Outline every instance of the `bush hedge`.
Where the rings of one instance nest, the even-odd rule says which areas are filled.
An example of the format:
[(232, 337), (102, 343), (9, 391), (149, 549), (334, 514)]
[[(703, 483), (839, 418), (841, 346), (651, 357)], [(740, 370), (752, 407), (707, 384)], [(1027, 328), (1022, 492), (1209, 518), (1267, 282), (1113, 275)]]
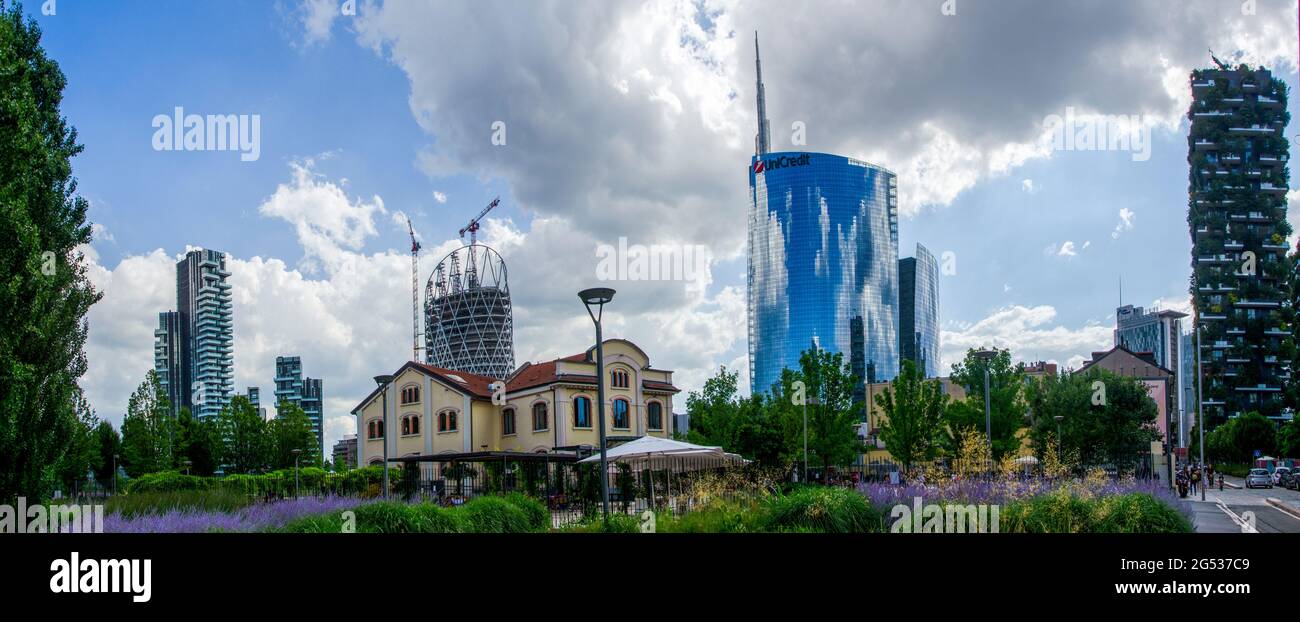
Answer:
[[(358, 506), (355, 510), (355, 530), (359, 533), (524, 533), (544, 531), (550, 527), (549, 513), (539, 501), (520, 494), (504, 496), (490, 496), (475, 498), (458, 507), (448, 508), (427, 502), (411, 504), (395, 501), (380, 501)], [(341, 512), (298, 519), (282, 527), (278, 531), (298, 533), (337, 533), (342, 531), (344, 524)]]
[[(145, 474), (131, 481), (124, 489), (127, 494), (146, 492), (169, 492), (217, 489), (254, 496), (284, 497), (293, 495), (295, 490), (295, 473), (293, 469), (284, 469), (261, 474), (233, 474), (222, 477), (203, 477), (186, 475), (175, 471), (167, 471)], [(341, 496), (379, 496), (383, 475), (383, 466), (372, 466), (339, 473), (332, 473), (316, 467), (299, 468), (297, 475), (297, 488), (303, 494), (331, 494)], [(401, 472), (390, 468), (390, 487), (401, 481)]]
[(807, 531), (827, 533), (860, 533), (879, 532), (884, 530), (884, 515), (877, 509), (859, 492), (845, 488), (813, 486), (801, 486), (784, 495), (774, 496), (764, 503), (766, 514), (762, 525), (766, 531)]
[(1119, 495), (1085, 498), (1063, 488), (1053, 493), (1011, 503), (1001, 509), (1000, 531), (1012, 533), (1191, 533), (1193, 528), (1189, 520), (1174, 508), (1147, 493), (1131, 493)]

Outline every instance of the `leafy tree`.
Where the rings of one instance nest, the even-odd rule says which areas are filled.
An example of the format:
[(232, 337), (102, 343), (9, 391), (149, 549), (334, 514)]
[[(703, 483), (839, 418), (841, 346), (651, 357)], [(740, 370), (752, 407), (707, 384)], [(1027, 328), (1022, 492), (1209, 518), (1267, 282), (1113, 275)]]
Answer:
[(833, 353), (816, 347), (801, 353), (798, 379), (805, 383), (807, 397), (818, 397), (819, 404), (808, 406), (808, 446), (811, 457), (819, 462), (824, 470), (830, 466), (847, 464), (864, 451), (865, 447), (859, 438), (855, 426), (859, 423), (863, 404), (854, 402), (854, 388), (860, 380), (852, 374), (841, 353)]
[(0, 0), (0, 502), (20, 497), (45, 498), (54, 479), (49, 470), (67, 451), (77, 425), (76, 382), (85, 372), (86, 312), (101, 296), (88, 280), (84, 258), (78, 247), (91, 242), (91, 228), (86, 219), (88, 202), (77, 194), (70, 160), (81, 151), (76, 132), (59, 113), (66, 78), (41, 46), (41, 33), (34, 19), (24, 22), (20, 6)]
[(291, 402), (283, 401), (278, 404), (276, 418), (268, 423), (267, 428), (268, 457), (272, 468), (292, 468), (295, 463), (293, 449), (303, 450), (297, 462), (300, 467), (319, 465), (320, 453), (317, 435), (313, 431), (309, 417), (298, 405)]
[(1281, 427), (1277, 435), (1277, 448), (1280, 457), (1300, 458), (1300, 416), (1296, 416), (1287, 424)]
[(128, 401), (128, 410), (122, 425), (123, 464), (131, 477), (173, 468), (174, 424), (170, 415), (171, 408), (168, 398), (155, 371), (150, 369), (141, 385), (133, 392)]
[(685, 440), (699, 444), (720, 446), (767, 466), (783, 468), (789, 464), (791, 453), (788, 413), (781, 406), (782, 402), (778, 398), (760, 395), (743, 398), (738, 396), (737, 373), (728, 371), (724, 365), (717, 375), (707, 380), (701, 390), (688, 395), (687, 408), (691, 418), (690, 430)]
[(976, 355), (976, 350), (970, 349), (963, 360), (953, 365), (950, 380), (966, 389), (966, 400), (954, 403), (946, 409), (948, 433), (945, 443), (949, 451), (956, 455), (963, 432), (972, 429), (982, 433), (985, 429), (984, 371), (989, 369), (989, 379), (991, 444), (994, 458), (999, 460), (1003, 455), (1019, 453), (1021, 442), (1017, 434), (1024, 422), (1027, 406), (1022, 394), (1024, 383), (1023, 366), (1013, 365), (1009, 350), (995, 350), (996, 354), (987, 362)]
[(1259, 451), (1263, 455), (1273, 455), (1276, 451), (1276, 426), (1273, 422), (1257, 412), (1250, 412), (1237, 417), (1233, 435), (1235, 448), (1243, 461), (1251, 459), (1255, 451)]
[(70, 435), (67, 449), (56, 465), (56, 475), (64, 491), (69, 494), (78, 494), (93, 470), (100, 468), (102, 460), (95, 429), (99, 422), (83, 393), (79, 389), (74, 396), (74, 407), (77, 414), (77, 419)]
[(190, 475), (211, 476), (220, 465), (223, 446), (220, 432), (217, 422), (211, 418), (203, 419), (193, 417), (189, 408), (181, 407), (177, 422), (177, 460), (176, 468), (183, 468), (185, 460), (190, 462), (189, 469)]
[[(1078, 454), (1081, 463), (1087, 465), (1110, 464), (1122, 469), (1132, 469), (1136, 464), (1138, 455), (1149, 450), (1150, 444), (1163, 436), (1155, 426), (1158, 410), (1147, 386), (1140, 379), (1125, 377), (1100, 369), (1093, 369), (1085, 373), (1066, 373), (1041, 378), (1029, 384), (1027, 392), (1032, 422), (1030, 437), (1038, 454), (1044, 455), (1049, 441), (1056, 439), (1058, 427), (1060, 431), (1059, 447), (1063, 451)], [(1094, 404), (1094, 395), (1104, 395), (1104, 403)]]
[(925, 380), (912, 361), (904, 359), (900, 373), (895, 381), (881, 393), (875, 396), (876, 404), (886, 416), (886, 421), (881, 424), (879, 433), (891, 455), (908, 470), (918, 461), (932, 459), (937, 455), (943, 434), (945, 414), (949, 398), (943, 391), (941, 384), (936, 380)]
[(120, 457), (122, 450), (122, 439), (111, 423), (105, 420), (101, 420), (95, 430), (96, 439), (100, 461), (95, 470), (96, 478), (101, 485), (112, 489), (115, 465), (118, 464), (115, 456)]
[(265, 422), (246, 396), (236, 395), (219, 413), (217, 426), (224, 445), (222, 455), (228, 473), (247, 473), (268, 467), (269, 453)]

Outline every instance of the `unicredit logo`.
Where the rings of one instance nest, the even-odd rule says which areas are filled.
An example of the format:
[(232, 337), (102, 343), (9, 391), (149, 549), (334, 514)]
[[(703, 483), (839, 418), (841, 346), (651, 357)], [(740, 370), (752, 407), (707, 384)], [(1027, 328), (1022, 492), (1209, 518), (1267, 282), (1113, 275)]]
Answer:
[(782, 156), (765, 160), (759, 160), (754, 163), (752, 171), (756, 174), (763, 173), (767, 170), (772, 170), (794, 166), (804, 166), (810, 164), (810, 154), (805, 153), (797, 156)]

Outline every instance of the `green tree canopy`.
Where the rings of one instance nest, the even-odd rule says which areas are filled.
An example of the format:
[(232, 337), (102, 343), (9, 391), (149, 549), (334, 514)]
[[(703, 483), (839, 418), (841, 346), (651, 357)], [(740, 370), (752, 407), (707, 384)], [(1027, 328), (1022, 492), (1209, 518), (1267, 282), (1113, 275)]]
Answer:
[(128, 410), (122, 425), (122, 463), (131, 477), (172, 468), (174, 461), (174, 423), (171, 417), (171, 407), (167, 396), (155, 371), (151, 369), (146, 374), (146, 378), (132, 394), (128, 401)]
[(320, 451), (317, 435), (313, 432), (310, 419), (298, 405), (291, 402), (281, 401), (277, 407), (277, 417), (267, 424), (268, 457), (272, 468), (292, 468), (295, 463), (293, 449), (302, 450), (298, 461), (299, 467), (318, 466), (320, 462)]
[(1077, 450), (1081, 462), (1086, 465), (1110, 464), (1122, 469), (1133, 469), (1140, 454), (1150, 450), (1150, 444), (1164, 435), (1155, 427), (1158, 410), (1146, 384), (1139, 379), (1121, 376), (1095, 367), (1085, 373), (1065, 373), (1045, 376), (1029, 383), (1026, 391), (1033, 425), (1029, 435), (1040, 458), (1046, 450), (1048, 438), (1055, 438), (1060, 429), (1060, 449)]
[(984, 433), (986, 425), (984, 390), (985, 370), (989, 370), (989, 382), (991, 443), (994, 459), (1000, 459), (1003, 455), (1018, 453), (1021, 442), (1016, 433), (1024, 426), (1027, 405), (1023, 397), (1024, 375), (1023, 366), (1012, 364), (1009, 350), (994, 349), (995, 354), (988, 362), (976, 355), (976, 350), (970, 349), (963, 360), (953, 365), (950, 381), (966, 389), (967, 395), (965, 400), (954, 403), (946, 409), (948, 433), (945, 442), (947, 450), (955, 456), (958, 452), (962, 431), (971, 429)]
[(0, 1), (0, 502), (20, 497), (45, 498), (54, 479), (46, 475), (74, 441), (78, 418), (75, 398), (77, 379), (85, 373), (86, 312), (100, 297), (87, 278), (85, 261), (77, 247), (91, 242), (91, 228), (86, 219), (88, 202), (77, 194), (70, 160), (82, 150), (75, 131), (61, 115), (60, 107), (66, 80), (59, 68), (41, 46), (41, 33), (34, 19), (24, 22), (20, 6)]
[(245, 473), (265, 469), (269, 464), (269, 445), (266, 432), (266, 423), (246, 396), (236, 395), (218, 414), (218, 429), (224, 444), (222, 455), (228, 473)]
[(908, 470), (917, 462), (932, 460), (938, 454), (944, 433), (945, 417), (949, 396), (945, 394), (939, 380), (925, 380), (912, 361), (904, 359), (900, 373), (890, 387), (875, 396), (876, 404), (886, 416), (886, 421), (881, 424), (879, 434), (890, 454)]

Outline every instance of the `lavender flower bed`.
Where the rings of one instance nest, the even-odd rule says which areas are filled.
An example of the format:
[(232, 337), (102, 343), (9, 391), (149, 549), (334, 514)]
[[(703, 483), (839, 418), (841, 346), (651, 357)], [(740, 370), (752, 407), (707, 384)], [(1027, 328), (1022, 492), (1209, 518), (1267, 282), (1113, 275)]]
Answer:
[(258, 503), (234, 512), (211, 512), (200, 510), (172, 510), (162, 514), (147, 514), (124, 519), (118, 512), (104, 518), (104, 531), (108, 533), (185, 533), (224, 532), (256, 532), (282, 526), (291, 521), (307, 516), (349, 510), (367, 501), (359, 498), (332, 496), (309, 497), (264, 503)]
[(1067, 486), (1076, 494), (1088, 496), (1111, 496), (1135, 493), (1146, 493), (1165, 503), (1190, 520), (1193, 514), (1190, 503), (1180, 498), (1160, 480), (1111, 479), (1099, 484), (1080, 481), (1061, 482), (1042, 479), (1022, 480), (995, 480), (965, 480), (953, 482), (945, 481), (941, 485), (929, 484), (892, 485), (876, 482), (860, 485), (859, 489), (874, 506), (887, 509), (897, 504), (911, 504), (913, 497), (920, 497), (927, 503), (997, 504), (1006, 505), (1015, 501), (1049, 494)]

